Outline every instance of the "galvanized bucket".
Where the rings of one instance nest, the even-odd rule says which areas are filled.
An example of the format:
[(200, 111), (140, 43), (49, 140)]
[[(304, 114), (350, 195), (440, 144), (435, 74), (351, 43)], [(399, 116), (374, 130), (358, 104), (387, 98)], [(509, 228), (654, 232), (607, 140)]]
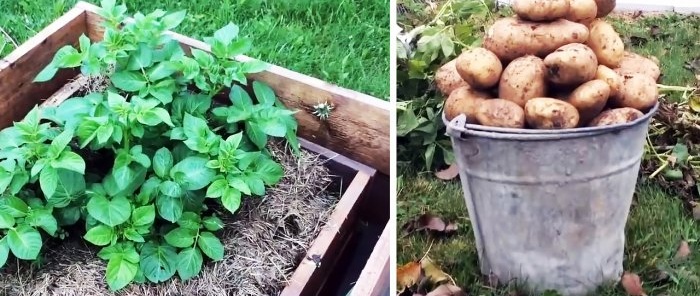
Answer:
[(451, 121), (443, 118), (452, 141), (469, 215), (473, 229), (482, 273), (495, 275), (501, 283), (519, 282), (537, 291), (555, 290), (564, 295), (585, 295), (594, 291), (602, 284), (619, 280), (623, 272), (623, 258), (625, 242), (624, 231), (634, 192), (649, 123), (658, 108), (658, 104), (641, 118), (629, 123), (614, 126), (581, 128), (562, 130), (539, 130), (495, 128), (465, 123), (466, 116), (461, 115)]

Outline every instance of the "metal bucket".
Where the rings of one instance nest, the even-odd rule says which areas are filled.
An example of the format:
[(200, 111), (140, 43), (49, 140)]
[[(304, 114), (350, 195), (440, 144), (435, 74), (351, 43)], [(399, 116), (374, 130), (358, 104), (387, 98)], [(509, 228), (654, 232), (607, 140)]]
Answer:
[(539, 130), (496, 128), (467, 124), (463, 114), (449, 122), (442, 116), (452, 141), (466, 202), (474, 233), (482, 274), (494, 274), (501, 283), (514, 281), (524, 284), (535, 291), (555, 290), (564, 295), (585, 295), (594, 291), (602, 284), (619, 280), (623, 272), (623, 258), (625, 242), (625, 227), (636, 183), (649, 123), (658, 108), (658, 104), (642, 117), (632, 122), (614, 126), (582, 128), (562, 130)]

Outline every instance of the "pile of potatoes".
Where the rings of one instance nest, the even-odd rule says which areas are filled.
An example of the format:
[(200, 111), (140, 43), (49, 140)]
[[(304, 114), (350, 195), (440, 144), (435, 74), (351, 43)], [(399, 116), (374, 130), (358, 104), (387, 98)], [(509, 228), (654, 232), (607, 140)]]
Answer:
[(499, 19), (487, 30), (482, 47), (466, 50), (455, 59), (442, 66), (435, 74), (438, 89), (447, 97), (444, 106), (445, 117), (450, 120), (460, 114), (466, 114), (468, 122), (486, 126), (516, 128), (555, 129), (611, 125), (630, 122), (640, 117), (657, 103), (658, 96), (657, 81), (660, 75), (658, 61), (626, 51), (622, 39), (612, 26), (602, 19), (615, 8), (615, 0), (514, 0), (511, 5), (517, 16)]

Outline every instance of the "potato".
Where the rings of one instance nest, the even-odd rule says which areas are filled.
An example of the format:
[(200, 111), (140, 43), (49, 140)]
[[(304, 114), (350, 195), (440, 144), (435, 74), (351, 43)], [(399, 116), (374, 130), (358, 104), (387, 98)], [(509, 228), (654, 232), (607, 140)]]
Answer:
[(514, 0), (512, 3), (512, 8), (514, 11), (521, 19), (533, 21), (550, 21), (565, 17), (569, 11), (569, 0)]
[(467, 123), (476, 123), (476, 115), (479, 105), (485, 100), (492, 98), (486, 93), (474, 90), (468, 86), (464, 86), (454, 90), (445, 101), (444, 108), (445, 116), (447, 120), (451, 120), (461, 114), (465, 114), (467, 118)]
[(630, 107), (641, 111), (645, 111), (655, 105), (658, 99), (658, 89), (655, 81), (650, 76), (639, 74), (623, 75), (623, 82), (619, 91), (610, 101), (616, 107)]
[(554, 52), (545, 57), (544, 62), (547, 69), (547, 74), (549, 81), (559, 85), (578, 85), (591, 80), (595, 77), (598, 65), (595, 53), (586, 45), (579, 43), (572, 43), (561, 47)]
[(532, 55), (528, 55), (514, 60), (506, 67), (501, 76), (498, 89), (499, 98), (511, 101), (517, 104), (523, 108), (528, 100), (535, 97), (541, 97), (545, 96), (547, 92), (546, 69), (543, 60), (538, 57)]
[(566, 102), (552, 98), (541, 97), (539, 98), (534, 98), (528, 101), (525, 106), (525, 117), (527, 124), (531, 127), (538, 129), (554, 129), (575, 128), (579, 122), (579, 114), (576, 108), (572, 105)]
[(619, 90), (621, 86), (622, 82), (622, 77), (618, 73), (604, 65), (599, 65), (596, 74), (595, 79), (603, 80), (607, 83), (610, 89), (610, 96), (615, 96)]
[(546, 23), (533, 22), (521, 20), (513, 17), (498, 19), (487, 31), (483, 43), (483, 47), (491, 51), (497, 55), (501, 61), (505, 64), (519, 57), (527, 55), (535, 55), (542, 58), (553, 52), (558, 48), (567, 44), (574, 43), (584, 43), (588, 40), (589, 34), (589, 30), (585, 25), (561, 19)]
[(645, 57), (638, 54), (625, 51), (618, 68), (614, 70), (621, 75), (638, 74), (642, 74), (651, 77), (654, 81), (658, 81), (661, 74), (660, 69), (658, 63), (651, 59)]
[(595, 0), (570, 0), (570, 5), (569, 10), (565, 18), (570, 21), (579, 23), (587, 25), (591, 23), (596, 17), (597, 11), (597, 5)]
[(510, 101), (501, 99), (484, 100), (480, 105), (476, 117), (478, 123), (485, 126), (513, 128), (523, 128), (525, 123), (523, 108)]
[(599, 63), (612, 68), (615, 68), (619, 66), (624, 54), (624, 44), (619, 35), (612, 26), (603, 20), (597, 19), (590, 24), (590, 33), (586, 45), (591, 48), (596, 55)]
[(589, 126), (593, 127), (596, 126), (605, 126), (625, 123), (633, 121), (645, 115), (637, 109), (624, 107), (625, 108), (619, 108), (607, 110), (603, 112), (596, 117), (590, 122)]
[(462, 79), (456, 69), (456, 59), (453, 59), (439, 68), (436, 72), (435, 76), (435, 80), (437, 85), (438, 90), (445, 96), (449, 96), (452, 91), (460, 87), (464, 86), (468, 86), (468, 83)]
[(575, 89), (568, 97), (567, 102), (574, 106), (578, 110), (580, 123), (584, 124), (588, 122), (598, 115), (604, 108), (608, 100), (610, 93), (610, 87), (604, 80), (592, 80), (585, 83)]
[(606, 16), (611, 12), (613, 11), (616, 5), (616, 0), (595, 0), (597, 5), (597, 13), (596, 17), (601, 18)]
[(462, 79), (475, 89), (487, 89), (492, 87), (498, 83), (503, 69), (501, 62), (497, 56), (492, 52), (484, 48), (473, 48), (461, 53), (456, 60), (456, 69)]

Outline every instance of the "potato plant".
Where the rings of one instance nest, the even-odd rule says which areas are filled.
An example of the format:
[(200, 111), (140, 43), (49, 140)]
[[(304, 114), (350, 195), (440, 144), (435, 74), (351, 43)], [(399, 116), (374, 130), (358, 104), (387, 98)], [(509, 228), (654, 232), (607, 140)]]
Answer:
[[(110, 289), (118, 290), (133, 282), (165, 282), (176, 274), (184, 281), (199, 274), (206, 257), (214, 261), (224, 258), (224, 247), (215, 233), (223, 228), (223, 222), (211, 208), (218, 205), (233, 213), (238, 210), (243, 197), (264, 195), (267, 187), (276, 184), (283, 175), (283, 168), (271, 156), (266, 148), (269, 138), (284, 138), (297, 153), (299, 148), (296, 136), (297, 125), (292, 112), (281, 105), (270, 87), (258, 81), (252, 82), (253, 98), (241, 85), (247, 85), (246, 74), (263, 71), (267, 65), (259, 61), (239, 62), (230, 58), (248, 52), (252, 46), (251, 40), (239, 37), (237, 25), (229, 24), (204, 41), (211, 46), (211, 53), (195, 49), (189, 55), (165, 32), (178, 26), (186, 16), (184, 11), (169, 13), (159, 10), (146, 14), (136, 13), (131, 21), (126, 19), (126, 5), (117, 5), (114, 0), (103, 0), (99, 14), (105, 18), (103, 41), (93, 42), (83, 34), (77, 48), (68, 45), (58, 51), (49, 65), (37, 75), (35, 82), (50, 80), (59, 69), (79, 67), (82, 74), (91, 77), (107, 77), (108, 85), (53, 107), (36, 107), (22, 120), (0, 132), (0, 267), (5, 265), (10, 255), (23, 260), (37, 260), (46, 237), (64, 238), (78, 229), (84, 239), (101, 249), (97, 255), (107, 262), (106, 281)], [(213, 98), (228, 88), (230, 104), (218, 102)]]

